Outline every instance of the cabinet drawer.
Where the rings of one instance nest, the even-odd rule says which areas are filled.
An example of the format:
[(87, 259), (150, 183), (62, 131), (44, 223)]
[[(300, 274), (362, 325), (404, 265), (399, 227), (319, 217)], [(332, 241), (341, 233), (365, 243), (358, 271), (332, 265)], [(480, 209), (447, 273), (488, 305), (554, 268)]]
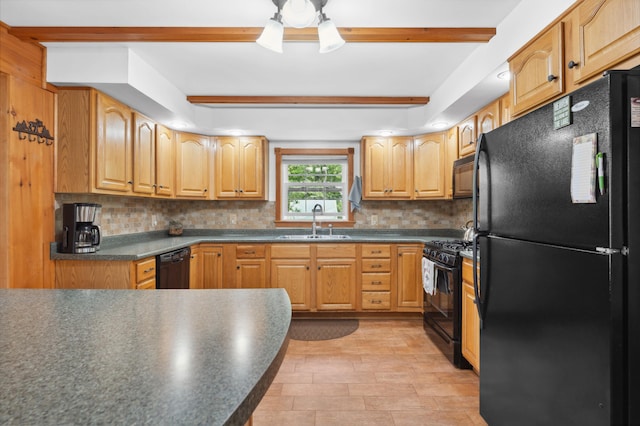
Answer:
[(265, 245), (236, 245), (236, 258), (265, 258)]
[(338, 244), (318, 243), (317, 246), (317, 258), (356, 258), (356, 248), (355, 244)]
[[(150, 278), (154, 278), (156, 274), (156, 258), (149, 258), (149, 259), (141, 261), (136, 264), (136, 283), (140, 283)], [(154, 285), (155, 288), (155, 282)]]
[(156, 282), (155, 277), (145, 281), (139, 282), (136, 285), (136, 289), (139, 290), (151, 290), (156, 288)]
[(273, 244), (271, 247), (271, 258), (285, 258), (289, 259), (302, 258), (310, 258), (311, 254), (311, 246), (303, 244)]
[(362, 259), (361, 264), (362, 262), (362, 272), (390, 272), (391, 268), (391, 263), (390, 259)]
[(377, 291), (389, 291), (391, 282), (391, 273), (362, 273), (362, 290)]
[(389, 245), (369, 244), (362, 244), (362, 258), (390, 258), (391, 253), (391, 249)]
[(390, 292), (380, 291), (382, 292), (374, 291), (362, 291), (362, 309), (390, 309)]

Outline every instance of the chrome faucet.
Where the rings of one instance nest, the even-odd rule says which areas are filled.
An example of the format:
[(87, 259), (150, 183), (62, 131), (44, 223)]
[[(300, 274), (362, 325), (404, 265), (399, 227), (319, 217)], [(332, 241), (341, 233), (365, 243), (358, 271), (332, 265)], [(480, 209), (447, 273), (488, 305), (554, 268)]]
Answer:
[(316, 237), (317, 232), (316, 215), (317, 211), (321, 214), (323, 213), (323, 209), (321, 205), (316, 203), (312, 209), (313, 216), (312, 229), (312, 235)]

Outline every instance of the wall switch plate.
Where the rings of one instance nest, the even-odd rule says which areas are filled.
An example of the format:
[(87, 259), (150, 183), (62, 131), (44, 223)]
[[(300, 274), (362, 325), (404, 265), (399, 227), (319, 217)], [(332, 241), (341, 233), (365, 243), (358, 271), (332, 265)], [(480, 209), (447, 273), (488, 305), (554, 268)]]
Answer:
[(378, 216), (376, 215), (371, 215), (370, 219), (371, 225), (377, 225), (378, 223)]
[(229, 218), (230, 220), (230, 224), (234, 225), (237, 224), (237, 215), (235, 213), (231, 213)]

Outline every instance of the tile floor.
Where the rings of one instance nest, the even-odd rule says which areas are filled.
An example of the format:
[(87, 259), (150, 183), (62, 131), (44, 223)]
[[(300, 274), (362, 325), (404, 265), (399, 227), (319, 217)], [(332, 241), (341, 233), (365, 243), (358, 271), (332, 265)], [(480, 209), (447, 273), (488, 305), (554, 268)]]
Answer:
[(286, 356), (273, 383), (253, 415), (253, 426), (364, 425), (416, 426), (421, 425), (486, 425), (478, 412), (478, 376), (470, 370), (458, 370), (442, 355), (425, 333), (421, 320), (366, 320), (360, 320), (359, 330), (350, 335), (339, 339), (313, 342), (290, 340)]

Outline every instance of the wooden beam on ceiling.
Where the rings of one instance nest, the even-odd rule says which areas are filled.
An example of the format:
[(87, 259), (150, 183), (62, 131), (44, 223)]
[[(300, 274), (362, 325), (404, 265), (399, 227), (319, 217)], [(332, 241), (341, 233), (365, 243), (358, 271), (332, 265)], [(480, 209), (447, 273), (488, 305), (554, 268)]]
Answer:
[[(9, 33), (23, 41), (44, 42), (253, 42), (260, 36), (263, 27), (10, 27)], [(345, 42), (380, 43), (411, 43), (444, 42), (448, 43), (467, 42), (488, 42), (496, 33), (496, 28), (393, 28), (341, 27), (339, 31)], [(298, 29), (286, 27), (284, 35), (284, 41), (318, 41), (317, 28), (311, 27)]]
[(426, 105), (429, 101), (429, 97), (384, 97), (368, 96), (364, 97), (352, 96), (188, 96), (187, 100), (194, 104), (301, 104), (334, 105), (338, 104), (349, 105)]

